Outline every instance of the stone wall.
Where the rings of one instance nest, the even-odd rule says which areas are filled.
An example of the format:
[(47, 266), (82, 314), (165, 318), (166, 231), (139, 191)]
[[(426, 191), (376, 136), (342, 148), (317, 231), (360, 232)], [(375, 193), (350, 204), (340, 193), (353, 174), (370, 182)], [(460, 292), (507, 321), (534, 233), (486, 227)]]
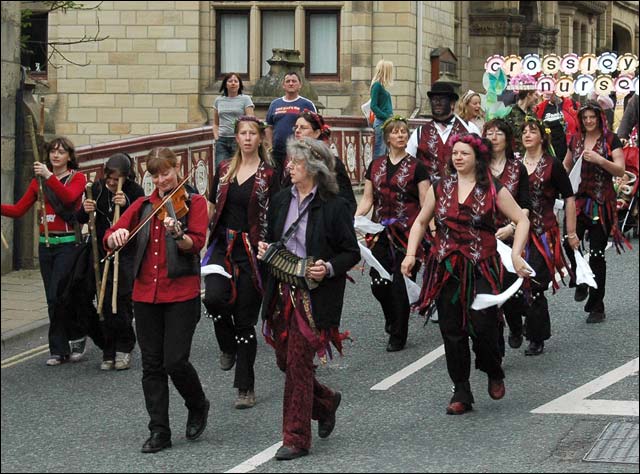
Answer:
[[(20, 1), (6, 1), (0, 3), (1, 13), (1, 34), (2, 38), (1, 51), (1, 72), (2, 76), (1, 85), (1, 160), (0, 164), (1, 188), (1, 199), (3, 203), (11, 203), (15, 202), (14, 193), (15, 167), (16, 124), (15, 120), (16, 112), (16, 92), (19, 87), (20, 63), (19, 51), (20, 27)], [(13, 269), (13, 221), (8, 218), (2, 217), (2, 233), (8, 244), (8, 249), (3, 246), (1, 253), (1, 273), (5, 274)]]
[[(200, 51), (200, 4), (209, 2), (187, 1), (155, 2), (151, 1), (121, 2), (102, 2), (98, 11), (58, 11), (51, 13), (49, 35), (59, 41), (77, 41), (86, 36), (109, 37), (103, 41), (79, 43), (60, 47), (62, 55), (77, 64), (70, 64), (55, 54), (53, 60), (59, 64), (59, 68), (49, 67), (47, 104), (55, 125), (55, 133), (66, 135), (77, 145), (102, 142), (128, 137), (152, 134), (196, 127), (206, 122), (207, 116), (199, 105)], [(85, 2), (86, 7), (100, 2)]]

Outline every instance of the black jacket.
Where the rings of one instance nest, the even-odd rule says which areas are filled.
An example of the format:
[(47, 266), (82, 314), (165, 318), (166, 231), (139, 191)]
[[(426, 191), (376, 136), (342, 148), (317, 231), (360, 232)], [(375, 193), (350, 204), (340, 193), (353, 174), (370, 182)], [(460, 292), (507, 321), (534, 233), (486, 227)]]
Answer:
[[(306, 242), (307, 254), (331, 263), (334, 273), (333, 278), (325, 277), (318, 287), (310, 291), (314, 321), (319, 329), (338, 327), (340, 323), (346, 280), (346, 274), (360, 259), (360, 253), (353, 225), (353, 219), (348, 203), (337, 195), (324, 200), (318, 193), (310, 204), (306, 234)], [(267, 243), (279, 241), (285, 231), (284, 225), (292, 196), (290, 186), (277, 193), (272, 200), (268, 213)], [(268, 272), (264, 272), (266, 282), (262, 313), (263, 319), (268, 319), (278, 297), (277, 282)]]
[[(115, 206), (110, 202), (114, 195), (106, 188), (104, 178), (92, 184), (92, 189), (93, 197), (96, 202), (96, 227), (99, 253), (101, 258), (104, 257), (105, 253), (101, 243), (106, 231), (111, 227), (114, 214)], [(126, 179), (123, 185), (123, 190), (127, 203), (120, 210), (120, 216), (135, 201), (140, 197), (145, 195), (142, 187), (130, 179)], [(82, 206), (76, 213), (77, 221), (82, 224), (89, 222), (89, 215), (85, 212)], [(121, 255), (133, 255), (134, 251), (134, 246), (130, 244), (122, 250)]]

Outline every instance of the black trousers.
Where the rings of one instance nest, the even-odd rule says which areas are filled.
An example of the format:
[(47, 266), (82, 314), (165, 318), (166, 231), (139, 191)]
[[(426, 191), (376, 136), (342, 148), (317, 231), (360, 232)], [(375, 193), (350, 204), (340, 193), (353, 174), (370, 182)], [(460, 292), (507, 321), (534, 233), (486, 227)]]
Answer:
[[(605, 312), (604, 302), (606, 281), (606, 270), (605, 249), (607, 245), (611, 227), (603, 228), (600, 221), (594, 222), (580, 214), (577, 221), (576, 233), (581, 241), (585, 238), (585, 233), (589, 241), (589, 264), (595, 276), (595, 281), (598, 287), (597, 289), (589, 287), (589, 296), (584, 308), (585, 312)], [(564, 246), (573, 269), (576, 268), (575, 256), (573, 251), (565, 240)]]
[[(255, 382), (254, 366), (257, 352), (257, 337), (255, 327), (258, 320), (262, 297), (260, 293), (255, 287), (252, 277), (252, 270), (248, 257), (239, 250), (234, 249), (233, 258), (238, 271), (234, 278), (237, 294), (234, 304), (229, 304), (232, 294), (231, 281), (225, 277), (213, 274), (205, 276), (205, 289), (204, 304), (213, 319), (215, 335), (220, 349), (224, 353), (236, 355), (234, 386), (240, 390), (253, 390)], [(215, 249), (211, 258), (210, 263), (224, 266), (224, 251)]]
[(185, 401), (185, 406), (190, 410), (198, 410), (204, 406), (206, 399), (198, 374), (189, 359), (193, 335), (200, 317), (200, 298), (196, 297), (188, 301), (172, 303), (154, 304), (134, 302), (136, 329), (142, 356), (142, 364), (143, 368), (142, 383), (146, 406), (150, 419), (148, 426), (151, 432), (171, 433), (169, 421), (169, 394), (168, 377), (170, 377), (175, 387)]
[[(463, 310), (461, 301), (458, 297), (457, 302), (451, 302), (458, 289), (458, 281), (452, 277), (444, 286), (436, 302), (438, 311), (439, 325), (444, 343), (448, 373), (455, 386), (455, 391), (450, 402), (462, 402), (471, 405), (474, 401), (469, 381), (470, 376), (471, 356), (468, 338), (472, 339), (472, 347), (476, 357), (475, 368), (484, 372), (492, 379), (504, 379), (505, 375), (501, 366), (502, 358), (498, 348), (499, 322), (498, 310), (495, 306), (479, 311), (469, 310), (468, 316), (472, 329), (471, 333), (463, 325)], [(476, 287), (477, 293), (491, 293), (490, 284), (476, 273)]]
[(40, 270), (44, 285), (50, 322), (48, 334), (49, 350), (52, 355), (66, 356), (70, 354), (69, 340), (73, 340), (81, 338), (87, 334), (86, 325), (73, 318), (69, 317), (68, 312), (56, 307), (62, 278), (69, 272), (74, 261), (76, 250), (74, 243), (66, 243), (47, 247), (43, 244), (39, 244), (39, 258)]
[[(527, 340), (539, 343), (551, 338), (551, 331), (550, 316), (548, 308), (548, 302), (545, 294), (551, 282), (551, 276), (543, 257), (532, 241), (529, 247), (528, 263), (535, 270), (536, 276), (530, 280), (531, 290), (531, 298), (528, 303), (521, 292), (506, 302), (502, 308), (504, 312), (506, 322), (511, 332), (516, 335), (523, 334), (522, 316), (525, 318)], [(517, 275), (508, 273), (505, 277), (505, 288), (516, 280)]]
[[(372, 249), (373, 255), (393, 277), (393, 281), (383, 279), (377, 270), (371, 268), (370, 272), (372, 293), (381, 305), (385, 319), (385, 331), (390, 335), (389, 344), (405, 346), (408, 335), (408, 324), (410, 313), (410, 305), (403, 277), (400, 268), (405, 254), (397, 251), (395, 261), (390, 252), (389, 244), (386, 236), (382, 236)], [(421, 266), (417, 261), (411, 276), (414, 280)]]
[(102, 329), (104, 336), (103, 360), (114, 360), (116, 352), (131, 353), (135, 345), (136, 337), (133, 328), (133, 304), (131, 298), (133, 287), (133, 256), (120, 255), (119, 260), (117, 306), (117, 311), (114, 315), (112, 308), (113, 281), (114, 277), (113, 265), (110, 266), (103, 303), (103, 316)]

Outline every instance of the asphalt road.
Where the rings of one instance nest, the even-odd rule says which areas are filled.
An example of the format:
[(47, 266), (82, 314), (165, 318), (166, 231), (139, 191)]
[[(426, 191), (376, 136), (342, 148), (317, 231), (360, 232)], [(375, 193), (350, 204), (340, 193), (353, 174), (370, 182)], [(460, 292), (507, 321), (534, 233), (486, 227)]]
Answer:
[[(638, 239), (633, 239), (634, 250), (620, 256), (608, 249), (607, 319), (603, 324), (587, 325), (580, 304), (573, 302), (573, 290), (564, 289), (550, 299), (553, 335), (541, 357), (525, 357), (522, 350), (507, 349), (505, 363), (507, 395), (501, 402), (488, 397), (486, 375), (473, 370), (471, 382), (476, 400), (473, 412), (458, 417), (445, 415), (451, 387), (443, 356), (383, 391), (370, 388), (441, 346), (439, 327), (413, 316), (406, 350), (387, 354), (382, 312), (370, 294), (368, 273), (352, 272), (357, 284), (348, 284), (342, 329), (351, 331), (354, 343), (347, 343), (345, 354), (317, 370), (321, 380), (344, 393), (334, 433), (327, 439), (314, 438), (310, 456), (289, 462), (266, 461), (255, 468), (255, 472), (638, 472), (638, 464), (589, 463), (582, 460), (610, 421), (638, 422), (637, 416), (606, 414), (606, 407), (616, 402), (603, 402), (605, 413), (591, 414), (580, 412), (580, 402), (569, 403), (578, 413), (532, 413), (532, 411), (631, 361), (638, 358)], [(147, 418), (142, 395), (140, 359), (137, 347), (132, 370), (106, 373), (99, 370), (100, 353), (91, 343), (85, 362), (46, 368), (45, 354), (1, 370), (2, 391), (1, 472), (132, 472), (155, 471), (190, 472), (226, 472), (281, 441), (283, 375), (278, 371), (272, 349), (260, 340), (256, 368), (257, 405), (251, 410), (234, 410), (233, 374), (218, 369), (218, 353), (210, 319), (203, 318), (198, 326), (191, 359), (198, 371), (212, 406), (207, 429), (200, 439), (191, 443), (183, 436), (187, 413), (177, 392), (172, 388), (171, 411), (174, 447), (157, 454), (140, 454), (140, 447), (148, 435)], [(633, 373), (583, 398), (591, 400), (629, 400), (638, 405), (638, 372)], [(31, 347), (47, 340), (35, 336), (22, 346)], [(23, 348), (12, 347), (13, 354)]]

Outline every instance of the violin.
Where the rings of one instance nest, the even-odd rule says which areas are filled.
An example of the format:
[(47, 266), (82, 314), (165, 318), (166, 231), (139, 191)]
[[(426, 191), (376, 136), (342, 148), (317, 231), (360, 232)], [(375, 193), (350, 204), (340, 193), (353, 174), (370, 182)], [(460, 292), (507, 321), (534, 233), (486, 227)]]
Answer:
[(162, 222), (167, 216), (174, 217), (171, 211), (166, 209), (170, 202), (176, 219), (180, 219), (186, 215), (189, 211), (187, 203), (189, 196), (184, 186), (180, 186), (171, 196), (171, 200), (165, 204), (164, 200), (156, 203), (152, 206), (155, 212), (159, 207), (163, 207), (157, 212), (157, 216)]

